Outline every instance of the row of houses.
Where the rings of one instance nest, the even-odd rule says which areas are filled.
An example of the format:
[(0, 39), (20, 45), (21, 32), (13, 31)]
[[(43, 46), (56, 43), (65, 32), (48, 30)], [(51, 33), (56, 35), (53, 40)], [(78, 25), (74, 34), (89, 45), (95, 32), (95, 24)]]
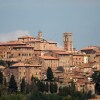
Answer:
[(54, 74), (54, 77), (60, 81), (62, 86), (68, 84), (72, 81), (74, 81), (78, 90), (80, 91), (82, 90), (86, 91), (86, 89), (90, 90), (89, 86), (94, 88), (91, 90), (94, 95), (95, 91), (95, 85), (92, 81), (91, 83), (90, 77), (92, 74), (94, 70), (100, 70), (100, 55), (99, 50), (100, 52), (100, 47), (94, 46), (90, 46), (86, 48), (84, 48), (79, 51), (75, 50), (77, 49), (72, 49), (72, 34), (70, 33), (64, 33), (63, 39), (64, 47), (60, 48), (58, 46), (56, 42), (46, 41), (48, 40), (43, 39), (42, 34), (42, 32), (39, 32), (37, 37), (29, 36), (23, 36), (18, 38), (18, 40), (5, 42), (1, 42), (0, 45), (0, 58), (5, 61), (13, 62), (13, 64), (7, 67), (1, 67), (2, 70), (8, 82), (12, 74), (14, 75), (19, 86), (23, 77), (26, 81), (29, 85), (30, 84), (32, 75), (35, 77), (36, 77), (41, 80), (44, 79), (46, 79), (46, 72), (48, 67), (52, 67), (51, 68)]

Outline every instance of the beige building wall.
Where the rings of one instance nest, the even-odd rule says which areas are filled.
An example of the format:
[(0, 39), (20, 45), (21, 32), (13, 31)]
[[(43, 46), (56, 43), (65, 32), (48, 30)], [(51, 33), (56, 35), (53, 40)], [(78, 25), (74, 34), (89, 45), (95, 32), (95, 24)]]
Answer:
[(47, 57), (46, 55), (46, 58), (41, 56), (39, 58), (40, 63), (42, 66), (43, 67), (46, 69), (49, 67), (53, 69), (51, 70), (56, 70), (56, 69), (58, 66), (58, 59), (53, 57), (49, 57), (51, 56)]
[(17, 61), (28, 61), (26, 60), (34, 56), (34, 49), (35, 48), (26, 46), (24, 47), (13, 47), (12, 54), (12, 58), (15, 58), (19, 60)]
[(87, 63), (88, 63), (89, 58), (88, 55), (82, 54), (73, 54), (73, 65), (81, 65)]
[(58, 66), (64, 66), (62, 67), (67, 66), (72, 66), (72, 62), (73, 58), (72, 54), (64, 51), (52, 51), (44, 55), (49, 55), (55, 57), (59, 59)]
[(73, 51), (72, 40), (72, 33), (70, 32), (66, 32), (62, 34), (64, 35), (63, 36), (64, 48), (66, 51)]

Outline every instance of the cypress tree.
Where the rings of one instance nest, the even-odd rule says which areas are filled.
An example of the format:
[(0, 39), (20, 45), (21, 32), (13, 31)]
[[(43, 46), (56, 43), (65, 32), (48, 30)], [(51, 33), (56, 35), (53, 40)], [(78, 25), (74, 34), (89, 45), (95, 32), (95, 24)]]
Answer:
[(11, 92), (12, 93), (17, 91), (17, 84), (15, 80), (14, 75), (12, 75), (9, 82), (9, 87), (8, 85), (9, 92)]
[(42, 81), (38, 81), (37, 86), (38, 86), (38, 90), (41, 92), (44, 92), (45, 90), (45, 85)]
[(48, 67), (47, 72), (47, 77), (48, 81), (52, 81), (53, 77), (54, 78), (52, 70), (50, 67)]
[(25, 83), (25, 79), (23, 78), (21, 83), (20, 86), (21, 92), (25, 92), (26, 84)]
[(54, 93), (56, 93), (58, 88), (57, 85), (57, 83), (54, 83), (53, 85), (54, 89)]
[(3, 74), (0, 70), (0, 84), (3, 84)]
[(52, 93), (56, 93), (57, 91), (57, 84), (55, 83), (50, 83), (50, 92)]
[(49, 87), (48, 82), (46, 82), (45, 87), (45, 92), (48, 92), (49, 91)]
[(50, 82), (50, 92), (53, 93), (54, 93), (54, 87), (53, 83)]

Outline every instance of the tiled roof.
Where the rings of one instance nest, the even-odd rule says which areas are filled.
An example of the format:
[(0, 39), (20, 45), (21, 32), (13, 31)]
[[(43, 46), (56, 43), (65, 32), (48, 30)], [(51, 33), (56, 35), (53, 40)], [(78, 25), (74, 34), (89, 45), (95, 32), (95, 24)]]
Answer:
[(35, 65), (27, 64), (20, 62), (15, 64), (14, 64), (10, 67), (33, 67), (42, 66), (40, 65)]
[(6, 67), (5, 66), (1, 66), (0, 64), (0, 69), (5, 69)]
[(50, 60), (57, 60), (59, 59), (51, 56), (39, 56), (39, 58)]
[(12, 46), (15, 48), (33, 48), (35, 47), (28, 45), (24, 45), (26, 46)]
[(31, 36), (26, 35), (26, 36), (19, 37), (18, 39), (23, 39), (30, 38), (34, 38)]
[(93, 50), (99, 47), (97, 46), (89, 46), (80, 50)]
[(4, 42), (0, 43), (0, 46), (4, 46), (11, 45), (27, 45), (25, 43), (18, 41), (10, 41), (8, 42)]
[(56, 42), (52, 41), (47, 41), (51, 44), (58, 44)]
[(67, 55), (71, 54), (71, 53), (63, 51), (56, 51), (53, 53), (59, 54), (63, 54), (64, 55), (69, 54)]
[(100, 52), (96, 52), (96, 56), (100, 56)]

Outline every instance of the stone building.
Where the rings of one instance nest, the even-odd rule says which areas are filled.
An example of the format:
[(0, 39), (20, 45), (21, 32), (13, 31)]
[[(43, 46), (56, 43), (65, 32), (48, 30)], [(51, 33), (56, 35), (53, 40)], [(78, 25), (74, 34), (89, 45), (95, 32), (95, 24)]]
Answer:
[(73, 65), (80, 65), (88, 63), (89, 59), (89, 56), (87, 54), (81, 53), (77, 52), (79, 53), (74, 53), (73, 56)]
[(100, 47), (98, 46), (89, 46), (80, 50), (82, 51), (80, 52), (84, 52), (89, 55), (89, 62), (94, 62), (95, 60), (96, 52), (99, 52), (100, 51)]
[(73, 51), (72, 40), (72, 33), (70, 32), (65, 32), (64, 34), (63, 32), (63, 37), (64, 49), (67, 51)]
[(51, 51), (48, 53), (44, 55), (49, 55), (53, 57), (57, 57), (59, 59), (58, 66), (63, 66), (61, 67), (68, 66), (72, 66), (72, 62), (73, 56), (72, 58), (72, 53), (70, 53), (65, 51), (59, 50), (54, 50), (56, 51)]
[(32, 74), (34, 77), (38, 77), (36, 78), (41, 79), (42, 78), (41, 65), (35, 65), (27, 64), (20, 62), (18, 63), (16, 63), (10, 66), (9, 69), (9, 73), (8, 74), (9, 76), (8, 81), (10, 79), (11, 75), (14, 75), (15, 77), (15, 79), (18, 85), (19, 88), (20, 86), (20, 84), (23, 78), (24, 78), (27, 84), (30, 84), (31, 82)]

